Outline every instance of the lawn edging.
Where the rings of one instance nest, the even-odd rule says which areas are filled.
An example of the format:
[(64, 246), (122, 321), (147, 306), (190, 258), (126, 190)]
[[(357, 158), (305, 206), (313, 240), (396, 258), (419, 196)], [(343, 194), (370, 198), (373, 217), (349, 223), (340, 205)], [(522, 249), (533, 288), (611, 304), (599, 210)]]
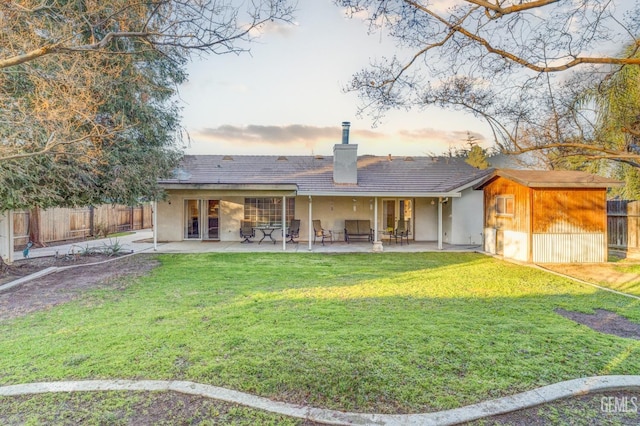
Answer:
[(565, 381), (509, 396), (454, 409), (430, 413), (408, 414), (379, 414), (346, 412), (311, 407), (270, 400), (266, 398), (210, 385), (184, 381), (138, 380), (98, 380), (76, 381), (45, 382), (0, 386), (0, 396), (17, 396), (34, 394), (64, 392), (115, 391), (169, 391), (211, 398), (292, 417), (334, 425), (372, 424), (387, 425), (452, 425), (529, 408), (561, 399), (607, 391), (640, 390), (640, 375), (610, 375), (608, 376), (595, 376)]
[(28, 282), (41, 277), (65, 270), (89, 266), (93, 266), (111, 262), (133, 256), (148, 249), (144, 249), (137, 252), (115, 257), (97, 262), (85, 263), (74, 265), (61, 266), (59, 267), (55, 266), (49, 267), (29, 275), (20, 278), (2, 285), (0, 285), (0, 293), (14, 287)]
[(48, 275), (57, 271), (59, 269), (56, 267), (49, 267), (29, 275), (20, 278), (0, 286), (0, 292), (10, 289), (14, 287), (38, 278)]

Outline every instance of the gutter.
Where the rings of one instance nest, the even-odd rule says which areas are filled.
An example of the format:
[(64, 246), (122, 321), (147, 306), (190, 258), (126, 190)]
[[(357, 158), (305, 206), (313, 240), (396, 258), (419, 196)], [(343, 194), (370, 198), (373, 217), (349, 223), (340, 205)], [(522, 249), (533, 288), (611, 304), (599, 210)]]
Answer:
[(444, 197), (461, 198), (461, 192), (430, 192), (426, 193), (414, 192), (383, 192), (361, 191), (346, 191), (342, 192), (328, 191), (321, 191), (317, 192), (307, 191), (298, 191), (296, 195), (305, 196), (321, 196), (344, 197), (389, 197), (398, 198), (402, 197), (411, 198), (421, 198)]

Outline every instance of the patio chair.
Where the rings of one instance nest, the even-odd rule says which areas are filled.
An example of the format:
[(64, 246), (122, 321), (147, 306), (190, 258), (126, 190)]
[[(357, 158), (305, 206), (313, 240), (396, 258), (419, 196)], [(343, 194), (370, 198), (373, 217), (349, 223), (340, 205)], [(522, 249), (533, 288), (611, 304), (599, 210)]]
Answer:
[(250, 221), (242, 221), (241, 224), (240, 233), (240, 237), (244, 239), (241, 243), (252, 243), (251, 239), (255, 237), (255, 231)]
[(313, 220), (314, 234), (314, 245), (316, 241), (316, 238), (321, 238), (321, 242), (324, 247), (324, 245), (325, 237), (326, 239), (327, 237), (332, 244), (333, 240), (332, 231), (323, 229), (320, 220)]
[(403, 237), (406, 241), (407, 245), (409, 245), (408, 239), (409, 231), (409, 222), (404, 220), (399, 220), (396, 229), (394, 230), (394, 234), (396, 242), (397, 243), (399, 237), (401, 245), (403, 244)]
[(289, 239), (288, 238), (287, 242), (298, 243), (298, 241), (295, 241), (294, 238), (299, 238), (300, 220), (296, 219), (292, 219), (286, 235)]

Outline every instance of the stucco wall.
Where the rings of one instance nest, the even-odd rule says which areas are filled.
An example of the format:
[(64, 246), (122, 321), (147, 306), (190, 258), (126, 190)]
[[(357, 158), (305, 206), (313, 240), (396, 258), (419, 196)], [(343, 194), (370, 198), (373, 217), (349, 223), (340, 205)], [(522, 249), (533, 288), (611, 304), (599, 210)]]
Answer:
[[(414, 203), (415, 208), (414, 215), (415, 218), (414, 229), (412, 229), (413, 237), (416, 241), (437, 241), (438, 226), (437, 219), (437, 199), (417, 198)], [(434, 202), (433, 206), (431, 203), (432, 199)]]
[(219, 233), (220, 241), (240, 241), (239, 230), (241, 222), (244, 216), (244, 196), (229, 194), (218, 194), (214, 192), (196, 191), (168, 191), (169, 197), (167, 201), (158, 203), (158, 241), (180, 241), (184, 239), (184, 199), (220, 199)]
[[(219, 232), (220, 241), (241, 241), (239, 234), (240, 224), (244, 216), (244, 199), (247, 195), (240, 193), (192, 190), (188, 191), (170, 191), (168, 200), (158, 203), (158, 241), (182, 241), (184, 237), (184, 199), (220, 199)], [(344, 220), (369, 220), (374, 229), (374, 197), (341, 197), (317, 196), (312, 198), (312, 220), (320, 220), (324, 229), (335, 231), (335, 240), (343, 240)], [(477, 234), (481, 234), (482, 224), (481, 214), (472, 215), (482, 210), (480, 193), (480, 206), (469, 207), (477, 200), (477, 194), (470, 193), (463, 196), (473, 198), (467, 202), (456, 203), (456, 199), (450, 199), (443, 206), (443, 241), (450, 244), (456, 236), (455, 231), (456, 225), (462, 229), (459, 239), (461, 244), (468, 244), (468, 232), (475, 224), (474, 220), (478, 219), (479, 224)], [(437, 213), (438, 199), (432, 206), (430, 198), (418, 198), (413, 200), (413, 222), (410, 237), (416, 241), (437, 241), (438, 221)], [(295, 211), (294, 218), (301, 221), (299, 241), (308, 241), (309, 229), (309, 196), (296, 196), (295, 201)], [(383, 231), (382, 203), (385, 198), (378, 197), (378, 230)], [(251, 197), (262, 197), (279, 196), (274, 194), (269, 195), (252, 193)], [(465, 216), (461, 219), (452, 216), (454, 211)]]
[[(374, 228), (374, 211), (373, 198), (355, 198), (355, 203), (353, 197), (312, 197), (312, 220), (320, 220), (323, 228), (334, 231), (335, 234), (334, 239), (343, 239), (343, 232), (345, 220), (359, 219), (370, 220), (371, 227)], [(306, 241), (308, 237), (309, 198), (306, 196), (302, 197), (296, 197), (296, 218), (301, 220), (300, 239)]]
[(484, 196), (483, 192), (470, 188), (462, 191), (462, 197), (452, 199), (452, 210), (451, 239), (449, 242), (453, 244), (481, 244), (483, 240), (482, 238), (483, 232), (483, 206)]

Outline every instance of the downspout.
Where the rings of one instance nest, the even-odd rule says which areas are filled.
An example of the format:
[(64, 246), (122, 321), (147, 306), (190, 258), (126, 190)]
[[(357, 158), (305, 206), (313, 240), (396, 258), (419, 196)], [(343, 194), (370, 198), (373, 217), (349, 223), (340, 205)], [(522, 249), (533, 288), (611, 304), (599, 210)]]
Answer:
[(308, 250), (312, 252), (312, 234), (313, 230), (312, 225), (312, 197), (310, 194), (308, 197), (309, 201), (308, 212)]
[(282, 199), (282, 247), (283, 251), (286, 251), (286, 234), (287, 236), (286, 229), (286, 196), (283, 196)]
[(158, 206), (157, 200), (152, 202), (153, 216), (153, 247), (154, 251), (157, 251), (157, 204)]
[(443, 231), (442, 226), (442, 204), (443, 202), (442, 197), (439, 197), (438, 204), (438, 242), (437, 240), (438, 249), (441, 250), (443, 249), (442, 235)]

